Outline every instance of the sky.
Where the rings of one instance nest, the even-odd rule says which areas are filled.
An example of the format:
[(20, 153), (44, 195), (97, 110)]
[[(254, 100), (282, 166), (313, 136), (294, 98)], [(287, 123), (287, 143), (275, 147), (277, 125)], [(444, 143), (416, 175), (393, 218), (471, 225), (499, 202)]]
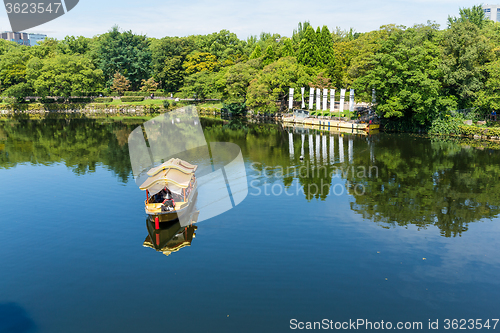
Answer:
[[(192, 0), (176, 1), (144, 0), (140, 1), (122, 0), (80, 0), (75, 8), (57, 19), (26, 31), (46, 34), (50, 37), (61, 39), (68, 35), (91, 37), (108, 31), (116, 24), (123, 30), (131, 30), (135, 33), (158, 38), (166, 36), (186, 36), (196, 34), (207, 34), (225, 29), (235, 33), (241, 39), (264, 32), (277, 33), (283, 36), (291, 36), (298, 23), (308, 21), (315, 27), (327, 25), (331, 31), (337, 26), (343, 29), (353, 28), (357, 32), (365, 32), (377, 29), (382, 25), (394, 23), (409, 26), (420, 23), (425, 23), (429, 20), (437, 22), (445, 29), (448, 15), (458, 16), (459, 8), (472, 6), (479, 3), (457, 0), (415, 0), (411, 1), (401, 0), (372, 1), (360, 0), (343, 1), (333, 0), (318, 0), (311, 2), (300, 0), (256, 0), (246, 1), (232, 0), (206, 1)], [(0, 11), (0, 31), (10, 31), (11, 27), (5, 9)]]

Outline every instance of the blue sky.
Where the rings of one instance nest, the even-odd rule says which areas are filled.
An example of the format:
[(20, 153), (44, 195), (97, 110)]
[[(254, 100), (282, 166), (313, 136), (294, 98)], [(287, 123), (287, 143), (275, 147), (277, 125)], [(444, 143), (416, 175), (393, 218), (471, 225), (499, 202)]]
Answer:
[[(398, 0), (375, 1), (353, 0), (349, 1), (319, 0), (308, 3), (302, 0), (279, 1), (275, 0), (261, 0), (243, 1), (235, 0), (203, 1), (195, 0), (173, 1), (146, 0), (142, 1), (120, 0), (80, 0), (79, 4), (70, 12), (55, 20), (27, 31), (38, 32), (60, 39), (67, 35), (81, 35), (89, 37), (106, 32), (115, 24), (122, 29), (144, 34), (152, 37), (175, 36), (185, 36), (195, 34), (205, 34), (227, 29), (237, 34), (239, 38), (244, 39), (251, 35), (258, 35), (262, 32), (278, 33), (284, 36), (290, 36), (299, 21), (309, 20), (314, 27), (326, 25), (332, 30), (337, 26), (346, 29), (352, 27), (359, 32), (371, 31), (384, 24), (394, 23), (410, 26), (416, 23), (424, 23), (428, 20), (435, 21), (445, 28), (448, 15), (458, 16), (459, 7), (470, 7), (475, 4), (468, 1), (436, 0), (416, 0), (412, 1)], [(0, 10), (0, 30), (11, 30), (5, 10)]]

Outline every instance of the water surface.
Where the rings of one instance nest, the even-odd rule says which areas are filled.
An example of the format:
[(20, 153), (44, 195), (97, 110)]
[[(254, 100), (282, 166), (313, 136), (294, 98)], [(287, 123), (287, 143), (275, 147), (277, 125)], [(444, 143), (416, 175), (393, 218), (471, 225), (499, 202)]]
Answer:
[(443, 319), (498, 319), (500, 262), (499, 255), (500, 150), (467, 142), (390, 134), (366, 136), (283, 128), (275, 124), (225, 124), (215, 120), (203, 120), (204, 132), (208, 142), (234, 142), (241, 147), (248, 176), (249, 195), (239, 206), (217, 217), (190, 226), (164, 225), (160, 248), (154, 248), (154, 233), (146, 220), (143, 205), (144, 196), (132, 178), (127, 144), (128, 134), (141, 123), (136, 121), (115, 122), (103, 120), (13, 120), (0, 123), (0, 332), (140, 332), (144, 331), (213, 332), (290, 332), (290, 319), (310, 323), (327, 319), (340, 322), (359, 319), (398, 322), (422, 322), (426, 330), (429, 320), (439, 320), (441, 331), (445, 331)]

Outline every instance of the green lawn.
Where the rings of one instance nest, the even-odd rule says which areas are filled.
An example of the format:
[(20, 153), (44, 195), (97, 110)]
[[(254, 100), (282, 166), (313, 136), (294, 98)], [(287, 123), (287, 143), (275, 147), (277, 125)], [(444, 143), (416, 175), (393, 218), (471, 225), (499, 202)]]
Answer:
[(324, 111), (320, 110), (321, 111), (312, 111), (311, 110), (310, 115), (325, 116), (343, 117), (341, 116), (346, 117), (351, 118), (356, 116), (356, 114), (355, 112), (351, 112), (348, 110), (344, 110), (342, 113), (338, 111), (332, 112), (328, 111)]

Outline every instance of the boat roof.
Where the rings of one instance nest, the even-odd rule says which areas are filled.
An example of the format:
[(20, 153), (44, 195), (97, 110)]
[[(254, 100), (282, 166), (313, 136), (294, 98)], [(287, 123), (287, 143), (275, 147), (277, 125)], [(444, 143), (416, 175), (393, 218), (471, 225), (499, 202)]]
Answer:
[(140, 187), (141, 190), (148, 190), (154, 187), (160, 187), (164, 186), (177, 188), (187, 188), (189, 185), (193, 174), (187, 174), (183, 172), (176, 169), (167, 169), (160, 172), (153, 176), (148, 178)]
[(151, 177), (156, 175), (162, 171), (169, 169), (175, 169), (182, 172), (187, 174), (196, 172), (197, 166), (198, 165), (193, 165), (189, 163), (178, 158), (172, 158), (158, 166), (149, 170), (147, 174)]

